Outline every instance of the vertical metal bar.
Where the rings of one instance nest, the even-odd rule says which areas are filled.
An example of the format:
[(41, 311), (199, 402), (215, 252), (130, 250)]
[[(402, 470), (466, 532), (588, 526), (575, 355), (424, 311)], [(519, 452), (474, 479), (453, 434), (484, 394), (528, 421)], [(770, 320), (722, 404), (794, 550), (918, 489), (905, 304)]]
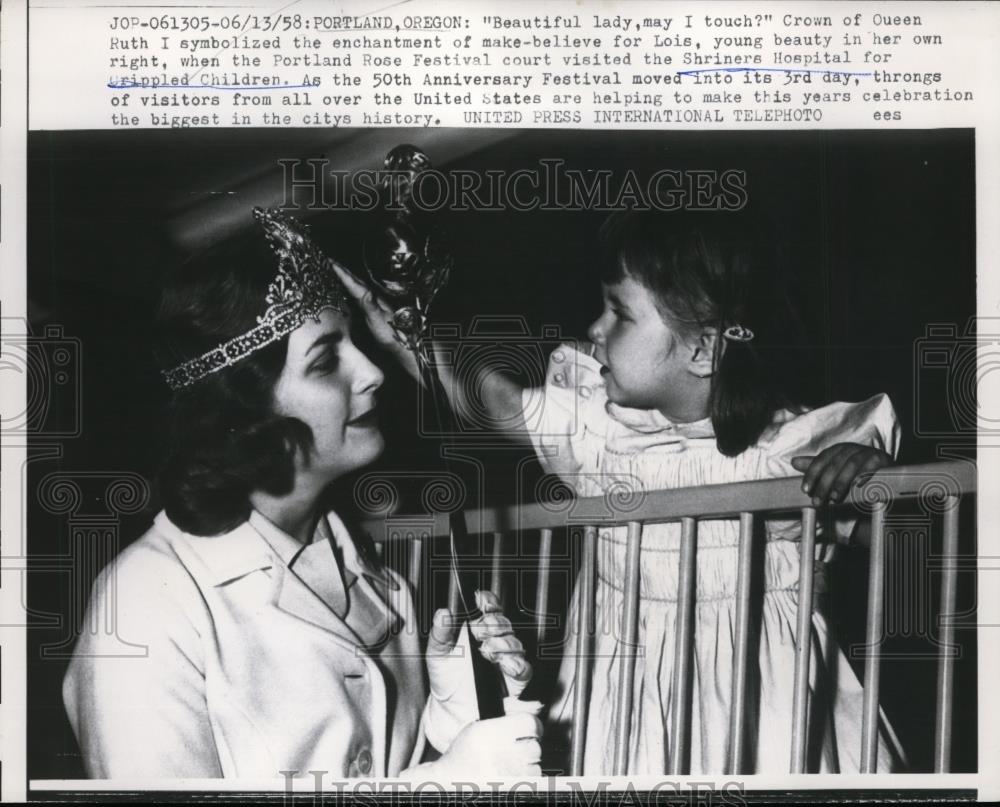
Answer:
[(935, 773), (950, 773), (954, 685), (954, 659), (951, 653), (954, 644), (955, 632), (953, 621), (956, 608), (959, 513), (960, 497), (948, 496), (943, 517), (944, 532), (942, 552), (944, 563), (944, 570), (940, 600), (940, 628), (935, 739)]
[(502, 583), (501, 564), (503, 551), (504, 537), (504, 533), (500, 532), (494, 532), (493, 536), (491, 576), (491, 582), (490, 589), (502, 602)]
[(871, 519), (871, 534), (865, 650), (866, 654), (864, 684), (861, 743), (861, 773), (873, 773), (877, 772), (877, 760), (879, 715), (878, 711), (881, 657), (881, 644), (884, 618), (885, 544), (885, 518), (889, 502), (880, 502), (875, 504)]
[(736, 604), (736, 619), (734, 647), (734, 669), (732, 685), (729, 736), (729, 774), (736, 775), (742, 773), (745, 723), (746, 680), (748, 663), (749, 641), (750, 585), (751, 581), (753, 529), (754, 523), (753, 513), (745, 512), (740, 514), (740, 526)]
[(790, 773), (805, 773), (807, 757), (807, 732), (808, 696), (813, 600), (813, 581), (815, 557), (816, 512), (815, 508), (807, 507), (802, 509), (802, 533), (800, 543), (800, 568), (793, 696), (793, 712), (791, 732), (791, 750)]
[(577, 617), (576, 658), (570, 764), (570, 776), (582, 776), (586, 741), (587, 722), (591, 683), (591, 657), (593, 621), (595, 606), (595, 583), (597, 540), (597, 530), (593, 527), (586, 527), (583, 536), (583, 560), (580, 573)]
[(693, 625), (695, 604), (695, 582), (697, 535), (697, 521), (693, 518), (687, 517), (682, 519), (682, 533), (679, 557), (678, 596), (675, 630), (675, 650), (671, 699), (672, 721), (670, 727), (670, 740), (668, 773), (672, 775), (682, 774), (687, 754), (687, 733), (689, 718), (689, 691), (691, 682)]
[(415, 595), (418, 590), (421, 574), (421, 559), (422, 555), (423, 541), (419, 535), (415, 535), (411, 533), (408, 537), (410, 545), (409, 549), (408, 580)]
[(613, 775), (627, 775), (634, 686), (634, 674), (637, 654), (641, 650), (637, 647), (640, 573), (640, 553), (642, 526), (641, 522), (627, 522), (626, 563), (624, 586), (624, 603), (621, 620), (621, 636), (619, 642), (619, 681)]
[(458, 587), (458, 582), (453, 565), (449, 563), (448, 610), (453, 614), (457, 614), (460, 607), (460, 601)]
[(545, 623), (547, 615), (549, 591), (553, 529), (541, 529), (535, 603), (536, 621), (536, 637), (537, 645), (541, 645), (544, 639)]

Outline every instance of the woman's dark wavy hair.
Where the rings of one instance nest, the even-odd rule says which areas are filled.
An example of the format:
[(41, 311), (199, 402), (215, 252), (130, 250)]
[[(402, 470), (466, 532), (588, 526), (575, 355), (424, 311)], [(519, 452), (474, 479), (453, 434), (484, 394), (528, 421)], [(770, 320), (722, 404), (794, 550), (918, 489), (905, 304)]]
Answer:
[[(290, 491), (294, 480), (294, 457), (296, 449), (308, 450), (313, 442), (310, 428), (299, 420), (273, 414), (273, 390), (285, 364), (288, 340), (286, 336), (234, 364), (173, 393), (168, 419), (167, 453), (159, 475), (160, 492), (167, 516), (184, 531), (198, 535), (215, 535), (231, 530), (247, 519), (251, 510), (249, 495), (255, 489), (278, 495)], [(259, 230), (203, 251), (179, 267), (166, 280), (157, 314), (160, 337), (159, 356), (163, 369), (169, 369), (253, 328), (265, 308), (265, 293), (277, 270), (277, 259)]]
[[(602, 280), (606, 283), (618, 282), (627, 274), (652, 292), (667, 323), (692, 336), (709, 326), (719, 330), (713, 360), (715, 370), (711, 384), (710, 414), (720, 452), (734, 457), (756, 443), (779, 409), (788, 405), (777, 370), (781, 367), (782, 329), (798, 320), (775, 270), (776, 252), (766, 246), (767, 236), (760, 219), (748, 213), (725, 211), (634, 211), (612, 214), (600, 229), (604, 252)], [(743, 342), (722, 339), (722, 331), (736, 323), (754, 331), (754, 340)]]

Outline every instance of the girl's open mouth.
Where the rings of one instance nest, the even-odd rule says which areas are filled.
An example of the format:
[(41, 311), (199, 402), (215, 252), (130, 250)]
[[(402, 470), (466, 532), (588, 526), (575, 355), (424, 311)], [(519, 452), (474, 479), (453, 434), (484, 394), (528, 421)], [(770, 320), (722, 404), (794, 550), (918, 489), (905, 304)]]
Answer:
[(351, 426), (362, 427), (370, 427), (377, 424), (377, 408), (373, 408), (362, 414), (346, 422)]

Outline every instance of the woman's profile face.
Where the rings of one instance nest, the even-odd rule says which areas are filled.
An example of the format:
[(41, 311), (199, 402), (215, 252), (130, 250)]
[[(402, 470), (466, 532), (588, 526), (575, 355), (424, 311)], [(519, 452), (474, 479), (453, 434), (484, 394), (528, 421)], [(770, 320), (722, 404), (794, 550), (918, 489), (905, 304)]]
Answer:
[(296, 458), (296, 473), (314, 475), (320, 482), (327, 482), (369, 463), (378, 457), (384, 447), (384, 439), (379, 429), (376, 412), (376, 393), (384, 379), (382, 372), (355, 346), (350, 337), (350, 321), (347, 316), (330, 309), (321, 312), (318, 321), (307, 317), (305, 322), (289, 335), (286, 362), (274, 389), (273, 403), (276, 414), (299, 419), (311, 428), (314, 445), (309, 456)]

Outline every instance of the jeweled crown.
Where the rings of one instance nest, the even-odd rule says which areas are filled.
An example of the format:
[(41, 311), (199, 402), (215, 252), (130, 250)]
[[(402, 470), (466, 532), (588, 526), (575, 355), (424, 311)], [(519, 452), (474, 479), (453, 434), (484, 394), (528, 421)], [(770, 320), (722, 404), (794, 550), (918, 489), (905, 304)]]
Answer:
[(278, 258), (278, 270), (265, 295), (266, 311), (257, 318), (258, 326), (162, 374), (173, 391), (185, 388), (209, 375), (234, 364), (295, 330), (309, 317), (317, 320), (322, 310), (333, 309), (344, 313), (348, 311), (348, 295), (332, 267), (330, 259), (322, 253), (308, 235), (308, 226), (278, 210), (254, 207), (253, 214)]

